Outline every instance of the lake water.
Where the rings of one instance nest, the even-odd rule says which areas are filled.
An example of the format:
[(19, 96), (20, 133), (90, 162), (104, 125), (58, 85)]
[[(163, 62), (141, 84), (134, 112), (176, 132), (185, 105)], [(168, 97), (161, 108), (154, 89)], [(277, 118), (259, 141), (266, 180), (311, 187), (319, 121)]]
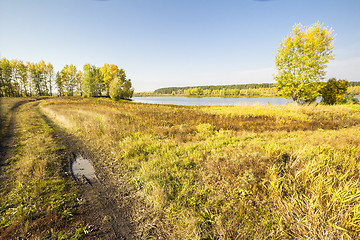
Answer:
[(197, 105), (201, 106), (206, 105), (247, 105), (258, 104), (265, 105), (269, 104), (274, 105), (284, 105), (288, 103), (295, 103), (291, 100), (280, 97), (256, 97), (252, 98), (244, 97), (235, 98), (213, 97), (183, 97), (161, 96), (153, 96), (149, 97), (134, 97), (132, 98), (134, 102), (146, 103), (157, 104), (161, 104), (184, 105)]

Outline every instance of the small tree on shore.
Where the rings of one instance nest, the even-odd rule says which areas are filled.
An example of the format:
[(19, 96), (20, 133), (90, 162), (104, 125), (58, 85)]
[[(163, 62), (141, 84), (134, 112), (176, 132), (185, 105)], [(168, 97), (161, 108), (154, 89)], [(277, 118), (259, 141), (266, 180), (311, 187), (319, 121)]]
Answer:
[(293, 27), (292, 33), (285, 37), (284, 41), (280, 45), (275, 60), (276, 68), (278, 72), (275, 77), (276, 83), (280, 94), (286, 98), (292, 98), (296, 103), (303, 104), (313, 103), (319, 95), (320, 85), (320, 81), (324, 79), (326, 65), (330, 60), (334, 59), (334, 55), (332, 52), (334, 39), (333, 30), (326, 27), (319, 23), (315, 23), (309, 27), (304, 27), (300, 24), (298, 24)]

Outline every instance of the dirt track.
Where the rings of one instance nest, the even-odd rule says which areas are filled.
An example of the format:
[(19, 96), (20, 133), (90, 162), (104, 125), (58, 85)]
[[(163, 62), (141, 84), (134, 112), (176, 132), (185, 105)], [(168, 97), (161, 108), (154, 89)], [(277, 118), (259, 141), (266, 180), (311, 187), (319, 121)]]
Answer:
[(14, 137), (13, 139), (16, 122), (15, 123), (15, 119), (16, 111), (18, 107), (27, 102), (28, 101), (19, 101), (10, 108), (8, 114), (10, 115), (8, 121), (6, 121), (5, 117), (4, 119), (0, 119), (0, 127), (3, 132), (1, 133), (3, 134), (2, 138), (0, 142), (0, 164), (3, 164), (3, 162), (7, 157), (10, 153), (12, 146), (13, 148), (14, 142)]
[(132, 201), (131, 196), (127, 190), (127, 185), (124, 180), (112, 178), (111, 170), (101, 160), (101, 156), (90, 151), (86, 146), (54, 124), (51, 120), (42, 114), (43, 119), (54, 129), (59, 139), (66, 147), (67, 165), (67, 169), (64, 170), (71, 174), (71, 165), (77, 155), (81, 155), (91, 161), (95, 168), (96, 174), (96, 179), (91, 181), (83, 181), (76, 179), (72, 173), (72, 177), (79, 184), (82, 197), (81, 203), (79, 209), (79, 216), (84, 219), (85, 223), (91, 226), (92, 232), (85, 236), (85, 239), (135, 239), (135, 233), (133, 225), (131, 222), (131, 205)]
[[(69, 181), (76, 181), (79, 187), (81, 195), (80, 203), (75, 218), (88, 226), (89, 232), (84, 237), (84, 239), (139, 239), (132, 223), (131, 217), (133, 198), (128, 189), (127, 183), (117, 173), (115, 178), (112, 170), (101, 161), (102, 157), (99, 153), (94, 154), (90, 151), (79, 141), (62, 130), (61, 127), (57, 126), (43, 114), (41, 116), (50, 127), (54, 129), (57, 139), (65, 146), (66, 156), (64, 167), (64, 175), (67, 176)], [(14, 136), (16, 129), (16, 116), (18, 107), (30, 101), (20, 101), (12, 106), (8, 111), (8, 116), (5, 121), (3, 118), (1, 123), (2, 133), (2, 137), (0, 143), (0, 169), (6, 165), (5, 162), (11, 155), (12, 149), (15, 145)], [(90, 181), (80, 181), (73, 176), (71, 169), (71, 164), (79, 153), (85, 158), (90, 159), (96, 169), (96, 180)], [(34, 108), (38, 108), (39, 100), (32, 104)]]

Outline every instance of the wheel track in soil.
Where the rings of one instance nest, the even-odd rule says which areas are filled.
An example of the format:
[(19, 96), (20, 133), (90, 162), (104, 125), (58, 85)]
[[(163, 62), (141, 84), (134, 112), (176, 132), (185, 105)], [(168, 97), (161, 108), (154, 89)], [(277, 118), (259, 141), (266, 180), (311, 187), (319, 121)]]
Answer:
[(0, 126), (2, 131), (4, 131), (0, 137), (0, 184), (2, 184), (6, 177), (2, 174), (3, 170), (3, 168), (7, 166), (5, 162), (9, 157), (10, 156), (15, 143), (14, 138), (15, 131), (16, 125), (16, 115), (18, 108), (22, 105), (26, 103), (36, 101), (33, 99), (28, 99), (30, 100), (26, 100), (20, 101), (14, 104), (9, 110), (7, 114), (11, 114), (7, 123), (4, 120), (2, 116), (0, 119)]
[(14, 134), (16, 122), (16, 117), (15, 119), (16, 112), (19, 107), (25, 103), (30, 101), (20, 101), (15, 104), (9, 109), (10, 118), (7, 124), (5, 123), (3, 119), (0, 119), (0, 125), (4, 130), (4, 132), (2, 138), (0, 142), (0, 164), (2, 165), (4, 160), (5, 160), (13, 146), (14, 142)]
[[(123, 178), (117, 176), (118, 180), (110, 176), (114, 175), (109, 168), (102, 160), (102, 156), (98, 153), (94, 153), (87, 148), (84, 144), (73, 136), (69, 134), (44, 114), (38, 107), (38, 102), (36, 106), (45, 122), (54, 130), (58, 139), (66, 148), (66, 162), (64, 165), (64, 172), (78, 183), (83, 201), (79, 208), (79, 213), (83, 218), (86, 224), (92, 226), (92, 232), (83, 239), (116, 239), (125, 240), (137, 239), (134, 225), (131, 220), (131, 215), (133, 198), (128, 189), (127, 184)], [(96, 178), (90, 182), (77, 179), (72, 172), (72, 164), (78, 154), (87, 159), (95, 166)]]

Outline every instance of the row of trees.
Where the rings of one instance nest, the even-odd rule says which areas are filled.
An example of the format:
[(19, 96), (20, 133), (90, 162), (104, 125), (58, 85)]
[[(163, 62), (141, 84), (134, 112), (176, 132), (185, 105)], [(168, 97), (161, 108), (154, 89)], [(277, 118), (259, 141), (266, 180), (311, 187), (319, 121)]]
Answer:
[(12, 60), (10, 61), (4, 58), (0, 60), (0, 96), (16, 97), (23, 96), (31, 96), (36, 95), (40, 96), (47, 95), (52, 95), (54, 85), (53, 80), (54, 72), (52, 64), (48, 63), (47, 65), (44, 61), (37, 63), (24, 62), (19, 60)]
[(67, 65), (60, 71), (55, 74), (53, 64), (42, 61), (36, 63), (24, 62), (20, 60), (8, 60), (4, 58), (0, 60), (0, 97), (40, 96), (51, 96), (55, 94), (59, 96), (71, 96), (78, 95), (91, 97), (96, 96), (108, 96), (116, 100), (123, 99), (128, 99), (132, 97), (133, 91), (131, 80), (126, 78), (124, 69), (119, 69), (117, 65), (111, 64), (105, 64), (101, 68), (88, 64), (84, 65), (83, 71), (79, 70), (73, 65)]
[(104, 66), (100, 68), (90, 64), (86, 64), (84, 67), (83, 88), (85, 96), (91, 97), (98, 96), (110, 96), (113, 100), (126, 99), (130, 99), (132, 96), (134, 91), (132, 87), (131, 80), (126, 78), (126, 75), (124, 69), (119, 69), (117, 65), (111, 64), (104, 64)]

